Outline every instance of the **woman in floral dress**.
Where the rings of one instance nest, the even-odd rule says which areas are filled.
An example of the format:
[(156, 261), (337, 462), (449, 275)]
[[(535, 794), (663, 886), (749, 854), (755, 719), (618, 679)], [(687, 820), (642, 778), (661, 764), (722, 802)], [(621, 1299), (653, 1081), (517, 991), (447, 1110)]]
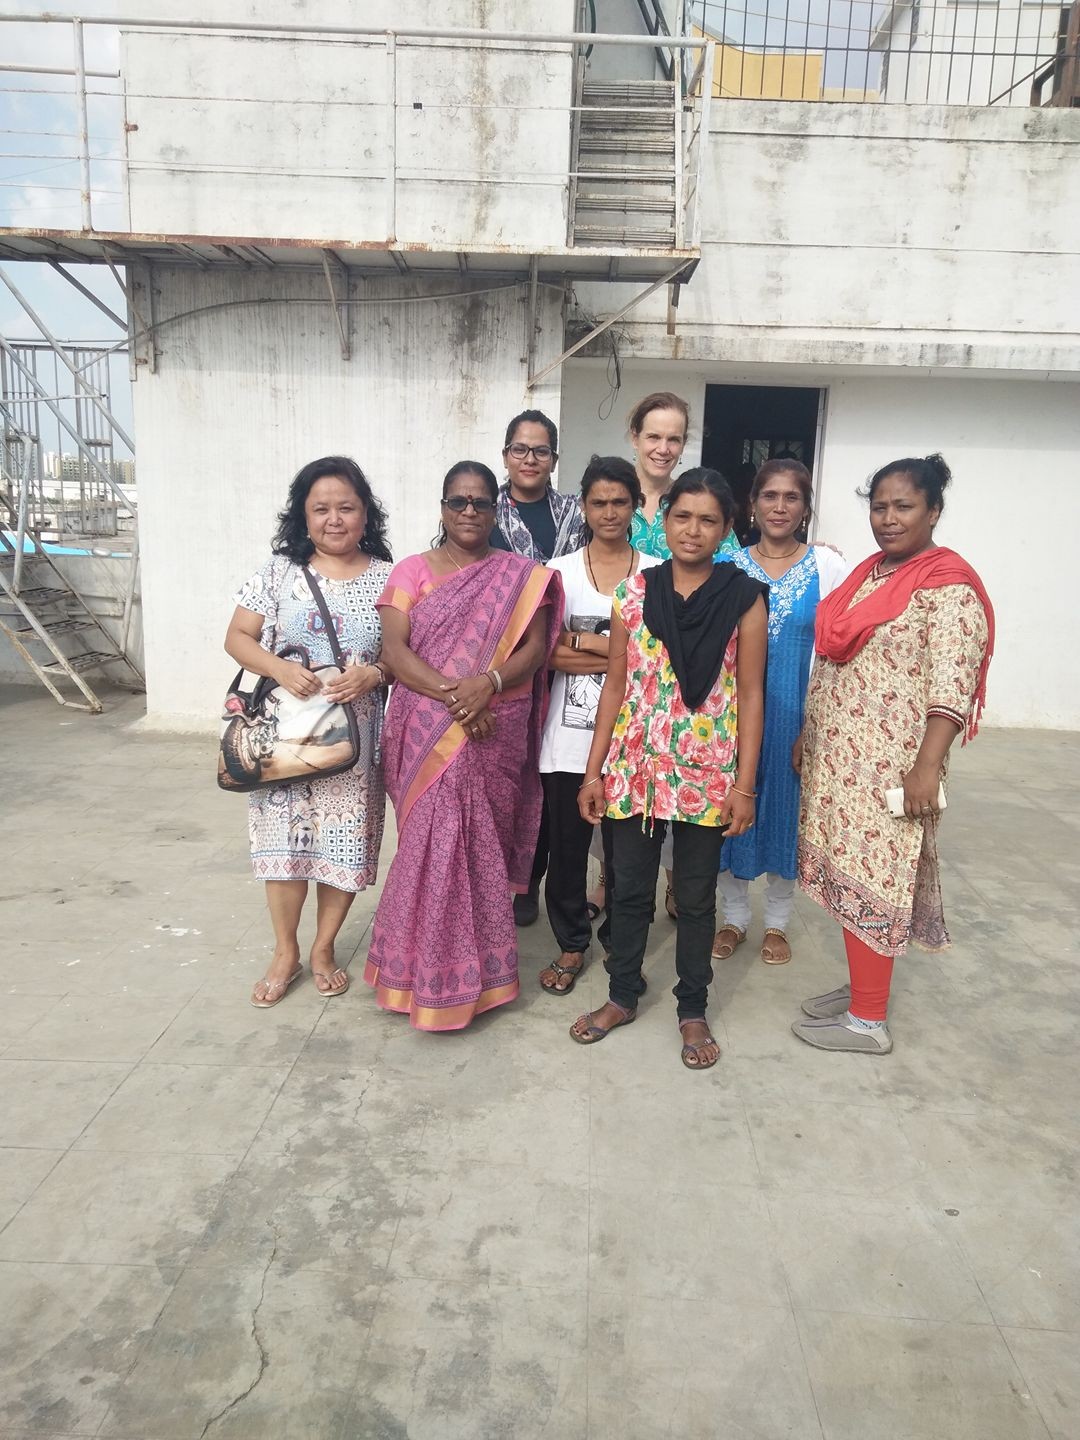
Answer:
[(294, 478), (273, 545), (273, 557), (239, 589), (225, 643), (226, 652), (248, 671), (271, 677), (299, 699), (312, 695), (321, 684), (309, 668), (277, 654), (290, 645), (304, 648), (314, 669), (335, 663), (325, 626), (303, 571), (312, 569), (335, 623), (346, 670), (323, 689), (328, 698), (352, 705), (358, 724), (361, 751), (355, 767), (336, 776), (257, 789), (249, 796), (249, 830), (254, 874), (264, 883), (276, 941), (271, 967), (255, 986), (251, 1000), (259, 1009), (276, 1005), (302, 973), (297, 932), (310, 881), (317, 885), (317, 927), (309, 961), (316, 989), (325, 997), (341, 996), (349, 986), (347, 973), (335, 962), (334, 943), (357, 892), (375, 884), (386, 802), (377, 754), (388, 672), (381, 662), (381, 627), (376, 604), (392, 568), (385, 536), (385, 515), (359, 467), (348, 457), (334, 456), (309, 463)]
[(665, 505), (666, 536), (672, 559), (619, 583), (614, 592), (607, 672), (578, 805), (584, 818), (597, 826), (606, 815), (612, 823), (614, 882), (608, 1001), (597, 1011), (581, 1016), (569, 1032), (576, 1043), (591, 1044), (636, 1018), (638, 999), (646, 988), (641, 969), (654, 907), (662, 843), (669, 825), (674, 837), (674, 883), (679, 914), (675, 993), (684, 1064), (691, 1069), (711, 1069), (720, 1054), (706, 1020), (717, 871), (724, 834), (741, 834), (754, 824), (755, 780), (762, 730), (766, 626), (765, 587), (731, 564), (714, 565), (713, 556), (730, 528), (734, 507), (731, 491), (716, 471), (690, 470), (670, 490)]
[[(807, 698), (805, 727), (792, 758), (802, 774), (798, 869), (801, 887), (842, 925), (851, 984), (802, 1003), (805, 1017), (791, 1027), (799, 1038), (818, 1048), (881, 1055), (893, 1049), (885, 1020), (894, 961), (912, 940), (931, 951), (948, 946), (941, 899), (937, 831), (948, 750), (959, 734), (972, 738), (985, 697), (986, 674), (993, 647), (994, 613), (979, 576), (957, 553), (936, 545), (933, 537), (951, 475), (941, 456), (898, 460), (876, 472), (869, 485), (871, 527), (880, 550), (860, 565), (818, 608), (815, 640), (818, 657)], [(891, 815), (884, 792), (902, 787), (904, 815)]]

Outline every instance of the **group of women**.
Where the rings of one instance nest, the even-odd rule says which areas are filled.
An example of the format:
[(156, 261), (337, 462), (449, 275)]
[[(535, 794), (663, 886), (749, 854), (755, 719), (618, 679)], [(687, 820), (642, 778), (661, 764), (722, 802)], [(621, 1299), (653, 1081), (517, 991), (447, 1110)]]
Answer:
[[(793, 1033), (818, 1048), (883, 1055), (893, 1046), (885, 1021), (893, 961), (910, 943), (945, 945), (936, 843), (948, 750), (958, 734), (974, 735), (993, 643), (993, 609), (976, 572), (933, 538), (951, 475), (940, 456), (901, 459), (879, 469), (866, 488), (876, 552), (852, 570), (832, 549), (807, 543), (812, 479), (798, 460), (769, 460), (755, 475), (749, 498), (758, 541), (742, 549), (733, 535), (734, 497), (719, 473), (698, 467), (676, 475), (690, 416), (679, 396), (649, 395), (629, 417), (636, 462), (594, 455), (583, 475), (575, 514), (551, 487), (558, 431), (540, 412), (526, 412), (507, 427), (504, 484), (483, 463), (456, 463), (443, 479), (440, 528), (429, 550), (393, 565), (385, 540), (385, 514), (355, 462), (334, 456), (306, 465), (294, 479), (267, 565), (239, 590), (225, 648), (240, 664), (302, 698), (321, 686), (314, 672), (334, 657), (304, 569), (313, 571), (333, 618), (345, 664), (322, 693), (353, 707), (362, 740), (357, 765), (341, 775), (255, 790), (249, 800), (253, 872), (265, 883), (276, 949), (251, 1003), (270, 1008), (303, 973), (297, 930), (310, 881), (316, 881), (317, 931), (308, 962), (318, 991), (335, 998), (349, 987), (333, 947), (355, 893), (374, 884), (387, 792), (397, 816), (398, 844), (375, 915), (364, 975), (379, 1003), (425, 1030), (455, 1030), (520, 993), (514, 903), (536, 889), (542, 816), (546, 909), (560, 954), (538, 977), (548, 994), (569, 994), (586, 962), (597, 921), (609, 983), (606, 1003), (574, 1021), (570, 1038), (587, 1045), (636, 1020), (660, 866), (668, 869), (668, 910), (677, 921), (675, 990), (681, 1063), (709, 1070), (720, 1054), (706, 1017), (713, 962), (726, 960), (748, 937), (751, 881), (765, 875), (763, 962), (785, 964), (796, 881), (841, 924), (850, 984), (806, 1001)], [(587, 861), (601, 848), (604, 892), (590, 903)], [(311, 658), (310, 670), (279, 652), (300, 644)]]

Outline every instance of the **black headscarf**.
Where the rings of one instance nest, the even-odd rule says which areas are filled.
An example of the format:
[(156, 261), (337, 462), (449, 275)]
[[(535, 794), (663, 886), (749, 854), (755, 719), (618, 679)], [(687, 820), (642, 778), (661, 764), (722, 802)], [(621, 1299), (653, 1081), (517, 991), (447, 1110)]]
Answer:
[(708, 579), (685, 600), (674, 588), (672, 560), (646, 570), (642, 620), (652, 635), (664, 643), (686, 707), (693, 712), (701, 707), (718, 679), (730, 637), (744, 615), (761, 595), (768, 605), (768, 587), (753, 579), (731, 561), (715, 564)]

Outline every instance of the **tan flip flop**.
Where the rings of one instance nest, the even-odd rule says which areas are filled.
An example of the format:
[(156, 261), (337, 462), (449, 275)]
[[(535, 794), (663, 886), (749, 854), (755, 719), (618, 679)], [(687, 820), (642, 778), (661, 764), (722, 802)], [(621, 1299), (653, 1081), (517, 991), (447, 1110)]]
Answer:
[[(342, 967), (337, 967), (331, 972), (317, 972), (312, 969), (312, 977), (317, 993), (324, 998), (337, 998), (343, 995), (348, 991), (350, 983), (347, 973)], [(319, 980), (330, 981), (339, 974), (344, 975), (347, 983), (339, 989), (322, 989), (319, 984)]]
[[(256, 998), (253, 992), (250, 1002), (255, 1008), (272, 1008), (282, 1000), (290, 987), (304, 972), (303, 967), (299, 966), (285, 981), (270, 981), (265, 977), (255, 985), (265, 984), (267, 988), (265, 997), (261, 999)], [(275, 990), (280, 993), (274, 994)]]
[[(713, 959), (724, 960), (730, 957), (738, 947), (745, 941), (747, 933), (745, 929), (731, 924), (725, 924), (716, 932), (711, 953)], [(731, 940), (723, 938), (727, 936), (735, 937)]]

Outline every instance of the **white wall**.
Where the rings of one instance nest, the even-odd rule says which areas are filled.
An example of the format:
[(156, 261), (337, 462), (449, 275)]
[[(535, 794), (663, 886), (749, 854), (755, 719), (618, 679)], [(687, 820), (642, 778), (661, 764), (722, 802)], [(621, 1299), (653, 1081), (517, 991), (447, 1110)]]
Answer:
[[(817, 511), (815, 534), (840, 546), (854, 560), (874, 550), (865, 504), (854, 492), (876, 468), (894, 458), (940, 450), (953, 468), (955, 480), (938, 533), (939, 541), (960, 551), (980, 572), (998, 612), (997, 650), (990, 674), (988, 725), (1080, 729), (1080, 648), (1075, 643), (1074, 578), (1067, 551), (1068, 538), (1080, 528), (1080, 384), (988, 378), (906, 378), (886, 375), (864, 376), (809, 366), (796, 368), (627, 364), (612, 418), (601, 423), (596, 412), (609, 393), (603, 364), (595, 361), (570, 361), (564, 379), (562, 488), (568, 488), (592, 450), (630, 455), (624, 418), (635, 400), (652, 389), (671, 389), (689, 399), (700, 423), (705, 383), (787, 384), (827, 387), (823, 446), (816, 465)], [(698, 463), (701, 431), (694, 427), (686, 463)], [(1047, 527), (1060, 544), (1053, 552), (1047, 545)]]
[[(523, 285), (478, 297), (395, 305), (384, 298), (394, 293), (425, 296), (442, 287), (384, 281), (354, 284), (354, 292), (380, 302), (355, 311), (353, 360), (343, 361), (319, 275), (304, 271), (256, 275), (154, 269), (157, 313), (162, 317), (239, 299), (311, 297), (319, 303), (220, 309), (161, 328), (156, 374), (141, 364), (134, 392), (138, 449), (146, 668), (150, 722), (205, 725), (215, 717), (231, 663), (220, 649), (236, 586), (268, 557), (274, 523), (293, 475), (305, 462), (329, 453), (346, 453), (357, 459), (391, 516), (392, 545), (398, 558), (426, 547), (438, 524), (441, 478), (452, 463), (465, 458), (482, 460), (498, 472), (505, 425), (516, 412), (534, 404), (558, 419), (558, 383), (528, 398), (525, 391)], [(544, 365), (558, 354), (562, 340), (559, 293), (545, 291), (537, 363)], [(136, 302), (145, 305), (146, 273), (140, 273)]]
[[(833, 365), (864, 364), (1077, 374), (1080, 362), (1080, 111), (723, 100), (714, 104), (703, 194), (702, 261), (681, 297), (676, 334), (666, 334), (666, 295), (661, 292), (618, 324), (627, 339), (623, 352), (640, 358)], [(604, 318), (625, 303), (632, 293), (626, 285), (578, 285), (583, 310)], [(592, 353), (606, 353), (608, 342), (601, 340)]]
[[(569, 154), (571, 59), (569, 46), (402, 39), (392, 65), (383, 39), (125, 30), (120, 67), (124, 78), (131, 228), (138, 233), (315, 241), (326, 245), (395, 242), (444, 250), (502, 246), (529, 251), (565, 246)], [(513, 29), (569, 29), (572, 2), (517, 5)], [(498, 25), (470, 4), (434, 21), (445, 26)], [(415, 6), (404, 5), (391, 23), (416, 24)], [(394, 210), (388, 206), (385, 176), (396, 174)], [(353, 23), (370, 25), (378, 21), (354, 6)]]

